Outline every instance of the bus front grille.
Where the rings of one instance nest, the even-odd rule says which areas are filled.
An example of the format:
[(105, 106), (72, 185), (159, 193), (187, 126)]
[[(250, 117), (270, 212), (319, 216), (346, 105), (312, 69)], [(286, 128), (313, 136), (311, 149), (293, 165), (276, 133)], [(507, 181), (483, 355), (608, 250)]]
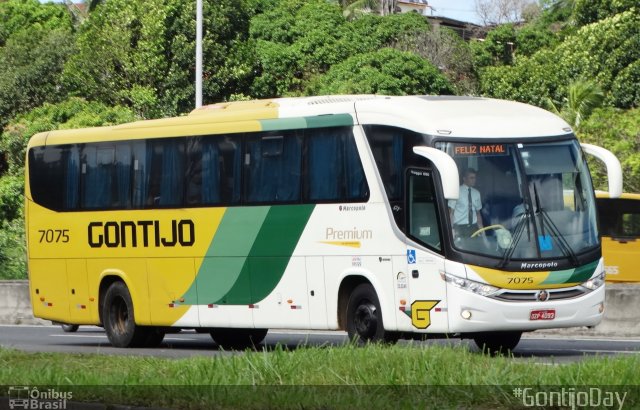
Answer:
[[(505, 301), (516, 302), (534, 302), (539, 301), (538, 296), (539, 290), (527, 290), (523, 291), (513, 290), (503, 290), (491, 296), (492, 298)], [(550, 289), (546, 290), (549, 294), (547, 301), (572, 299), (583, 295), (587, 292), (579, 287), (571, 287), (573, 288), (557, 289)]]

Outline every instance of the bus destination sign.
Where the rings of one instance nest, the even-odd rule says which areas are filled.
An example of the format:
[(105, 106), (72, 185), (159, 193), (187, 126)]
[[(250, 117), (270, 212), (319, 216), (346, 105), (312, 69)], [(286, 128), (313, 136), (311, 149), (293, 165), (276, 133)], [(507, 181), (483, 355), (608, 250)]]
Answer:
[(456, 144), (454, 147), (454, 156), (484, 156), (507, 155), (508, 153), (506, 144)]

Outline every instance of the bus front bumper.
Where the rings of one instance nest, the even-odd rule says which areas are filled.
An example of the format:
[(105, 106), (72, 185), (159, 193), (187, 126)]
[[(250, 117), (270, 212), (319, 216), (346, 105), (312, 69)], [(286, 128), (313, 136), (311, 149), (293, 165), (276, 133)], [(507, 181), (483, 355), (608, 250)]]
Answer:
[(561, 300), (551, 300), (543, 302), (526, 302), (504, 301), (482, 296), (454, 286), (447, 284), (449, 331), (453, 333), (481, 332), (492, 331), (527, 331), (543, 329), (590, 326), (595, 326), (602, 320), (604, 313), (605, 285), (579, 297)]

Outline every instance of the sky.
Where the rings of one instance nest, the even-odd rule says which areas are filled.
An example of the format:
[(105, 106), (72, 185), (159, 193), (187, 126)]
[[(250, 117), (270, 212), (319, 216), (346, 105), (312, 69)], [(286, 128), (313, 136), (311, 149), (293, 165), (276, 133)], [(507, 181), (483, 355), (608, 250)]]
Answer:
[[(433, 13), (434, 16), (438, 16), (447, 17), (461, 21), (479, 24), (479, 19), (475, 11), (475, 6), (476, 0), (428, 0), (429, 4), (436, 10)], [(41, 3), (53, 1), (56, 2), (61, 2), (64, 0), (40, 0)]]
[(466, 22), (469, 22), (479, 24), (480, 21), (475, 9), (476, 0), (428, 0), (430, 6), (436, 9), (433, 13), (434, 16), (439, 16), (446, 17)]

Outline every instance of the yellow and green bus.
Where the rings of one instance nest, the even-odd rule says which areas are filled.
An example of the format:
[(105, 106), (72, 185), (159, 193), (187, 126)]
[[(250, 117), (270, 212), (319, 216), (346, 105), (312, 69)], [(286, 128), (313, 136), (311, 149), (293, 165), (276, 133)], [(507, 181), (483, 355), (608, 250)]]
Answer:
[[(345, 330), (351, 338), (361, 341), (394, 341), (399, 338), (460, 336), (492, 350), (514, 349), (524, 331), (548, 328), (595, 325), (602, 319), (604, 304), (604, 272), (593, 191), (584, 153), (593, 154), (607, 163), (611, 195), (621, 190), (620, 163), (604, 148), (579, 144), (569, 125), (554, 115), (526, 104), (482, 98), (442, 96), (400, 97), (361, 95), (291, 98), (214, 104), (182, 117), (143, 121), (108, 127), (53, 131), (34, 135), (28, 143), (25, 192), (30, 289), (34, 316), (68, 324), (103, 326), (112, 345), (120, 347), (159, 345), (169, 329), (196, 328), (208, 331), (219, 346), (239, 347), (260, 343), (270, 328)], [(471, 169), (477, 174), (474, 198), (480, 220), (462, 236), (448, 208), (467, 198), (460, 179)]]
[(636, 264), (640, 255), (640, 194), (624, 193), (619, 198), (611, 198), (607, 192), (596, 191), (596, 202), (599, 216), (602, 239), (603, 255), (605, 264), (606, 278), (607, 282), (640, 282), (640, 269)]

